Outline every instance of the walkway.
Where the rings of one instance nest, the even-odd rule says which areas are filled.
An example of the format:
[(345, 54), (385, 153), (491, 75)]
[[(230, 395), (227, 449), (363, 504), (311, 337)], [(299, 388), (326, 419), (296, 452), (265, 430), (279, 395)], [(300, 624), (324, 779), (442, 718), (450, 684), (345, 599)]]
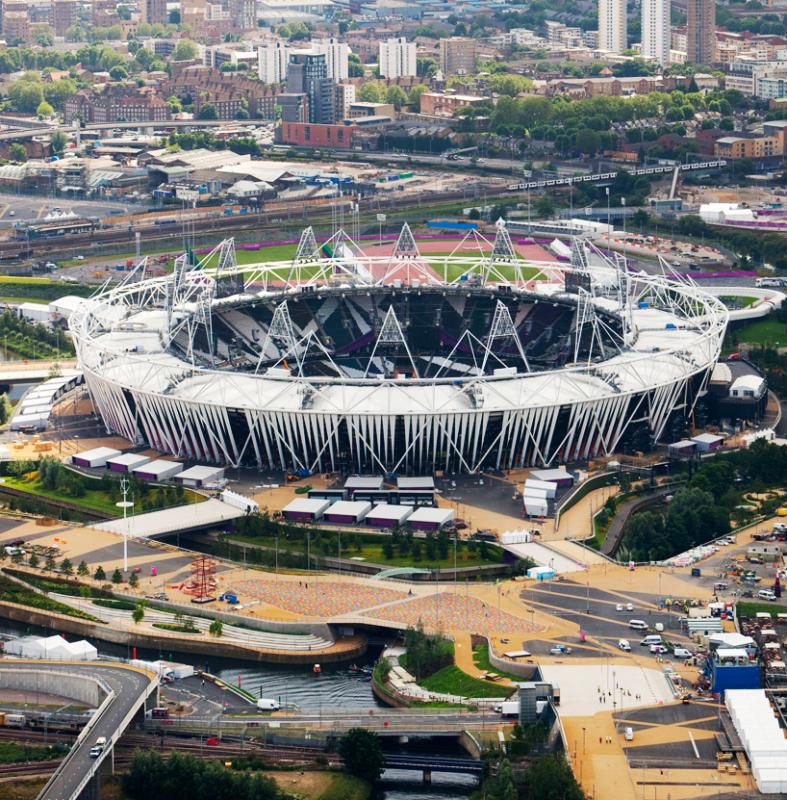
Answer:
[(519, 544), (502, 545), (503, 549), (513, 554), (518, 558), (531, 559), (539, 565), (550, 566), (559, 574), (583, 571), (584, 565), (551, 548), (535, 542)]

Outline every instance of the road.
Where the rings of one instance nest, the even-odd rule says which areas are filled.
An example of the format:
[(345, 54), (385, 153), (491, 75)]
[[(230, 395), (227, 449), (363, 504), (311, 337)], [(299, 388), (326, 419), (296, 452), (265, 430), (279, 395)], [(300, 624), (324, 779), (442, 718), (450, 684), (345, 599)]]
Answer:
[(106, 749), (101, 759), (91, 759), (88, 753), (100, 736), (106, 737), (108, 742), (122, 734), (121, 725), (132, 710), (142, 702), (152, 684), (157, 686), (158, 678), (149, 674), (119, 666), (103, 665), (92, 663), (65, 663), (59, 664), (32, 662), (0, 662), (0, 670), (24, 669), (46, 672), (55, 669), (97, 677), (104, 681), (115, 694), (114, 699), (98, 717), (94, 717), (88, 734), (80, 740), (65, 759), (40, 796), (38, 800), (71, 800), (79, 789), (85, 775), (107, 756), (111, 747)]

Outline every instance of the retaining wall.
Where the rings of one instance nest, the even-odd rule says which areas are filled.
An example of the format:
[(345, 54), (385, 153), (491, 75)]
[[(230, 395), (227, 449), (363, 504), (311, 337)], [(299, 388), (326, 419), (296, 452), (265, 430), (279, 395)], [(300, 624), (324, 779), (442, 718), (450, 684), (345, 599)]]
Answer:
[(4, 669), (0, 671), (0, 689), (12, 689), (32, 693), (39, 692), (72, 699), (92, 708), (96, 708), (105, 700), (106, 694), (95, 679), (88, 676), (59, 671), (54, 666), (52, 670), (25, 670), (20, 662), (20, 668), (13, 670)]

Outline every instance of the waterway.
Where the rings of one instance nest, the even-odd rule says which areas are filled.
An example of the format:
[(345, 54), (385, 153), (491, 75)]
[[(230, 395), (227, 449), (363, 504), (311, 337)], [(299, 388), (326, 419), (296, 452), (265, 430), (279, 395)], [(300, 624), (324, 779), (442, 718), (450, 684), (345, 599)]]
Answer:
[[(372, 693), (370, 677), (350, 669), (348, 665), (324, 664), (320, 675), (313, 674), (311, 668), (273, 665), (252, 665), (227, 659), (201, 659), (193, 654), (162, 652), (137, 648), (137, 658), (154, 660), (164, 658), (190, 664), (202, 669), (207, 667), (211, 672), (229, 683), (241, 686), (254, 694), (277, 699), (284, 703), (293, 703), (305, 711), (317, 711), (337, 708), (363, 710), (376, 713), (384, 707)], [(378, 800), (462, 800), (478, 787), (472, 776), (434, 773), (431, 785), (424, 785), (415, 772), (390, 770), (383, 774)], [(34, 634), (51, 635), (56, 631), (19, 625), (0, 619), (0, 635), (6, 637)], [(117, 657), (131, 657), (130, 648), (94, 641), (99, 653)], [(357, 660), (357, 666), (372, 665), (379, 655), (379, 648), (370, 648), (362, 659)]]

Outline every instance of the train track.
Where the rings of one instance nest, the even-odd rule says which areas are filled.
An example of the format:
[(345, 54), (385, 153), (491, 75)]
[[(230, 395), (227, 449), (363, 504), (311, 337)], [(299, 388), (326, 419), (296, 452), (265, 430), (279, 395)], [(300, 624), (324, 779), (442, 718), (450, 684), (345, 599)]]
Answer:
[[(282, 217), (286, 215), (288, 224), (297, 225), (298, 221), (315, 222), (315, 215), (329, 212), (336, 203), (332, 197), (301, 201), (297, 204), (270, 204), (261, 212), (246, 215), (212, 216), (216, 213), (180, 217), (175, 224), (155, 225), (156, 214), (146, 214), (141, 218), (137, 216), (134, 223), (98, 229), (87, 233), (71, 234), (26, 242), (10, 239), (0, 240), (0, 259), (28, 258), (43, 254), (55, 258), (59, 249), (78, 249), (98, 244), (128, 243), (133, 248), (136, 233), (144, 237), (146, 244), (173, 238), (198, 225), (200, 235), (230, 233), (249, 228), (259, 228), (264, 223), (271, 225), (284, 223)], [(392, 197), (379, 200), (367, 213), (388, 212), (424, 206), (425, 215), (430, 204), (460, 201), (473, 202), (466, 190), (408, 197)], [(510, 196), (510, 191), (504, 186), (491, 186), (479, 185), (479, 191), (488, 198), (503, 195)]]

